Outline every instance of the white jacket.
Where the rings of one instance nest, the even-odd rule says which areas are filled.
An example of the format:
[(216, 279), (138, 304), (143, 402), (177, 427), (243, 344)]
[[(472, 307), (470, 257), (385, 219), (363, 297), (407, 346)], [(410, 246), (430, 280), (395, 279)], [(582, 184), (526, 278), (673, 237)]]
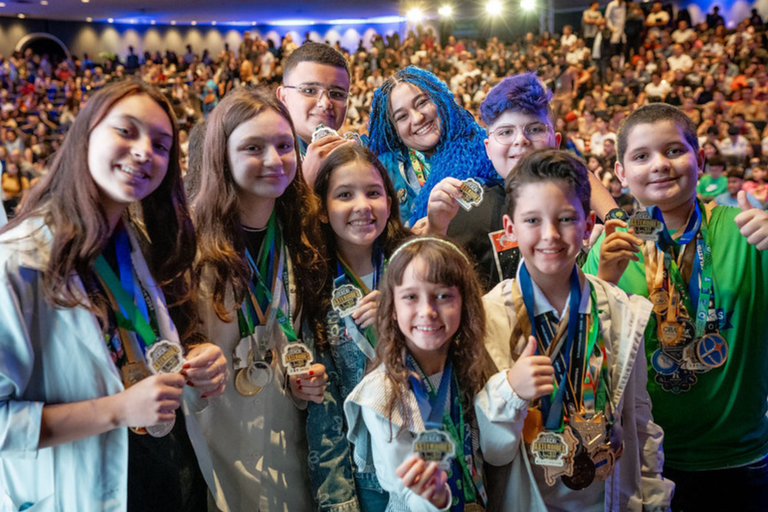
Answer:
[[(639, 296), (629, 296), (621, 290), (593, 276), (586, 275), (595, 289), (601, 330), (608, 359), (613, 403), (617, 405), (613, 437), (624, 441), (623, 455), (616, 463), (613, 475), (605, 482), (605, 512), (663, 511), (669, 509), (674, 487), (672, 482), (661, 477), (663, 466), (662, 429), (652, 421), (650, 399), (646, 390), (647, 368), (644, 353), (644, 332), (652, 307), (648, 300)], [(519, 511), (547, 511), (535, 481), (524, 445), (521, 439), (528, 403), (514, 394), (506, 378), (506, 371), (502, 371), (491, 378), (486, 386), (478, 395), (475, 403), (481, 437), (481, 447), (485, 461), (500, 468), (488, 469), (490, 510)], [(510, 279), (499, 284), (484, 297), (488, 330), (485, 346), (498, 368), (505, 370), (513, 366), (510, 344), (510, 337), (517, 321), (511, 296), (514, 281)], [(527, 341), (521, 337), (514, 350), (518, 355)]]
[[(42, 273), (48, 264), (52, 234), (40, 217), (25, 221), (0, 237), (0, 512), (15, 511), (27, 503), (27, 512), (75, 511), (80, 512), (126, 511), (127, 507), (128, 433), (126, 428), (115, 429), (102, 434), (48, 448), (39, 448), (43, 405), (78, 402), (116, 394), (124, 389), (119, 373), (111, 359), (97, 318), (84, 307), (64, 308), (54, 307), (45, 301)], [(178, 335), (168, 315), (162, 292), (150, 278), (141, 282), (152, 298), (161, 338), (178, 342)], [(129, 228), (132, 260), (138, 275), (150, 276), (141, 251)], [(79, 277), (73, 274), (70, 280), (71, 287), (84, 295), (85, 291)]]

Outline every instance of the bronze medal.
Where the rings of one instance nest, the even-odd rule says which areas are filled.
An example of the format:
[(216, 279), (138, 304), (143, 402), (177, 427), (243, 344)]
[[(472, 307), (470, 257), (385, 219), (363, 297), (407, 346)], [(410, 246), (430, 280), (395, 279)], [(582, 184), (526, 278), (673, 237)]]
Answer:
[(527, 415), (524, 421), (523, 434), (524, 441), (529, 445), (533, 443), (544, 428), (542, 414), (540, 408), (536, 407), (528, 407)]
[[(543, 466), (546, 483), (550, 486), (554, 485), (558, 477), (565, 475), (569, 476), (573, 474), (573, 459), (575, 450), (579, 442), (570, 428), (566, 426), (562, 433), (558, 433), (550, 431), (542, 431), (531, 446), (531, 450), (535, 457), (540, 457), (550, 464), (540, 464), (534, 460), (538, 465)], [(537, 451), (533, 450), (535, 446)], [(557, 463), (561, 463), (558, 467)]]
[(649, 298), (653, 305), (653, 311), (658, 314), (662, 315), (666, 313), (669, 306), (670, 298), (668, 292), (662, 289), (658, 289), (650, 294)]
[(573, 474), (570, 476), (563, 476), (562, 481), (565, 486), (576, 491), (584, 489), (590, 485), (595, 480), (595, 466), (586, 450), (582, 449), (574, 458), (573, 463)]
[(590, 455), (595, 468), (595, 480), (604, 481), (608, 479), (613, 472), (616, 460), (616, 455), (608, 444), (602, 444)]
[(592, 453), (605, 441), (606, 435), (606, 425), (604, 415), (600, 413), (592, 417), (587, 419), (580, 415), (572, 413), (569, 419), (569, 424), (579, 435), (582, 441), (582, 446), (588, 453)]
[(257, 395), (261, 390), (262, 388), (253, 384), (249, 378), (248, 373), (249, 368), (238, 369), (235, 375), (235, 388), (242, 396), (249, 397)]

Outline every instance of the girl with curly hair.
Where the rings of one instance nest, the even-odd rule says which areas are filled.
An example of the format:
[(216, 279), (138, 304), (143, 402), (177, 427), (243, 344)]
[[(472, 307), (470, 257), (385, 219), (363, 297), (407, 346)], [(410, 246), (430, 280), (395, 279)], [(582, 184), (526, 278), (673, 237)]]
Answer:
[[(311, 291), (321, 289), (326, 273), (317, 221), (318, 205), (301, 172), (299, 151), (294, 128), (287, 110), (266, 88), (239, 88), (227, 94), (207, 118), (199, 189), (193, 202), (193, 216), (199, 236), (196, 270), (201, 282), (200, 302), (202, 330), (223, 350), (232, 379), (222, 399), (196, 415), (201, 431), (193, 438), (201, 466), (219, 510), (307, 512), (313, 509), (308, 484), (304, 409), (307, 401), (322, 401), (326, 377), (323, 365), (308, 365), (314, 338), (320, 332)], [(297, 357), (303, 364), (294, 366)]]
[(374, 94), (369, 125), (370, 142), (369, 147), (379, 158), (387, 169), (394, 184), (402, 217), (408, 226), (413, 226), (427, 215), (427, 204), (431, 189), (447, 176), (463, 180), (469, 178), (492, 179), (497, 175), (484, 150), (485, 132), (475, 121), (470, 113), (457, 104), (448, 86), (432, 73), (409, 65), (389, 78)]
[(354, 460), (360, 467), (372, 461), (380, 484), (391, 496), (386, 511), (483, 510), (486, 502), (483, 481), (483, 463), (480, 456), (478, 434), (473, 408), (474, 397), (489, 377), (492, 367), (482, 343), (485, 327), (480, 285), (467, 255), (452, 243), (440, 238), (419, 237), (408, 240), (394, 252), (383, 280), (377, 318), (378, 341), (376, 349), (379, 366), (362, 380), (345, 401), (345, 412), (349, 428), (348, 438), (354, 445)]

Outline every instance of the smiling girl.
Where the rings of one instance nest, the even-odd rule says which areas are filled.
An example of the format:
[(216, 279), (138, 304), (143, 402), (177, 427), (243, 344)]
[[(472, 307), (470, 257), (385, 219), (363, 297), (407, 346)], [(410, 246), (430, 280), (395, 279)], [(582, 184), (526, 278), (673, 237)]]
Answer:
[[(322, 364), (308, 365), (317, 309), (309, 291), (321, 289), (326, 267), (319, 251), (323, 242), (317, 235), (317, 203), (303, 179), (295, 133), (287, 109), (266, 89), (239, 88), (229, 93), (208, 117), (199, 190), (195, 198), (194, 216), (200, 239), (196, 270), (202, 277), (200, 297), (202, 328), (224, 351), (232, 379), (221, 401), (196, 416), (202, 430), (192, 439), (217, 506), (222, 510), (273, 511), (289, 512), (313, 510), (306, 468), (307, 454), (304, 410), (307, 400), (322, 402), (326, 376)], [(295, 356), (306, 365), (300, 374), (289, 375)]]
[(381, 160), (388, 172), (396, 189), (401, 216), (411, 226), (426, 216), (428, 200), (432, 187), (448, 176), (463, 180), (470, 177), (492, 179), (496, 174), (486, 155), (483, 142), (485, 138), (484, 130), (475, 122), (470, 113), (457, 104), (448, 86), (432, 73), (409, 65), (388, 79), (374, 94), (369, 127), (370, 148)]
[[(467, 256), (451, 242), (436, 238), (414, 238), (401, 245), (391, 257), (382, 285), (377, 321), (379, 339), (376, 349), (380, 366), (365, 377), (346, 399), (345, 412), (349, 428), (348, 438), (354, 445), (354, 461), (360, 465), (373, 463), (381, 487), (391, 495), (387, 511), (484, 510), (485, 499), (481, 461), (472, 404), (476, 392), (481, 389), (489, 373), (487, 356), (481, 344), (485, 331), (480, 285)], [(444, 452), (415, 454), (427, 440), (436, 437), (440, 439), (439, 445), (447, 448)], [(426, 462), (430, 456), (444, 460)]]
[(315, 182), (315, 192), (322, 202), (322, 229), (331, 262), (324, 292), (328, 343), (316, 354), (330, 375), (323, 404), (310, 404), (308, 410), (307, 432), (310, 448), (310, 475), (316, 500), (322, 511), (356, 500), (362, 510), (381, 511), (386, 505), (388, 498), (381, 488), (373, 471), (354, 471), (349, 454), (350, 446), (346, 439), (347, 428), (343, 421), (342, 405), (346, 397), (362, 379), (370, 362), (375, 356), (376, 337), (373, 328), (379, 295), (377, 288), (384, 271), (385, 262), (394, 249), (409, 233), (400, 223), (394, 190), (385, 169), (370, 151), (356, 144), (337, 148), (328, 158), (320, 169)]
[[(206, 510), (205, 490), (185, 429), (184, 415), (177, 414), (185, 382), (209, 397), (222, 392), (226, 370), (219, 348), (203, 343), (191, 331), (197, 314), (189, 295), (195, 238), (185, 203), (179, 163), (178, 129), (169, 102), (155, 89), (137, 82), (125, 81), (109, 86), (93, 96), (74, 122), (46, 177), (31, 189), (18, 216), (0, 232), (0, 410), (0, 508), (14, 510), (124, 511), (129, 510)], [(165, 347), (172, 353), (183, 346), (187, 360), (181, 373), (158, 373), (149, 377), (144, 351)]]

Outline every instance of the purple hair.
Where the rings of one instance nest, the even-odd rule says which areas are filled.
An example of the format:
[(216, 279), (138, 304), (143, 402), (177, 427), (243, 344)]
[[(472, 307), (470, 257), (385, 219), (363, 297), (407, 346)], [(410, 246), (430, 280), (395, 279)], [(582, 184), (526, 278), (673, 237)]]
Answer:
[(509, 110), (531, 115), (545, 115), (552, 123), (554, 118), (550, 103), (553, 94), (534, 73), (525, 73), (505, 78), (494, 87), (493, 87), (481, 104), (480, 109), (481, 119), (488, 128), (505, 112)]

